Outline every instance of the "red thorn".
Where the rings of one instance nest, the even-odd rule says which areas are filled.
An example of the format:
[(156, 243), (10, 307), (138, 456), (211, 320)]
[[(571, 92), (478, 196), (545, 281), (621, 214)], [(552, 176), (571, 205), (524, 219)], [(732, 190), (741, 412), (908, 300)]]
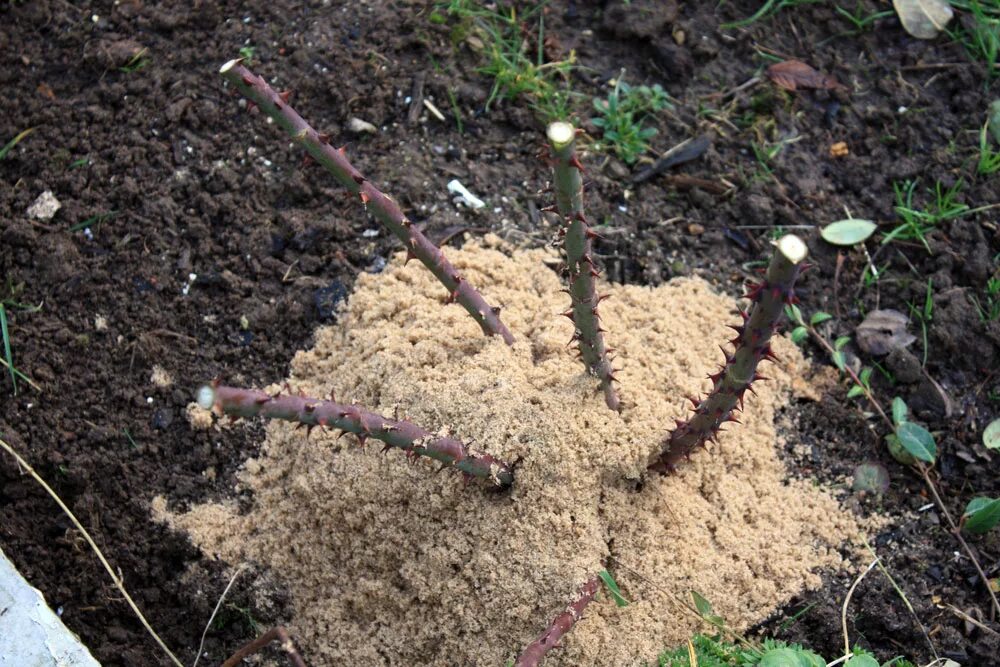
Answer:
[(751, 378), (750, 382), (763, 381), (768, 381), (771, 379), (757, 373), (756, 372), (752, 378)]
[(248, 75), (243, 75), (242, 78), (243, 83), (247, 86), (252, 86), (253, 84), (253, 79)]
[(594, 231), (588, 227), (585, 233), (586, 238), (591, 239), (595, 239), (606, 240), (606, 237)]
[(278, 95), (282, 102), (288, 104), (292, 91), (290, 90), (286, 90), (278, 93)]
[(363, 192), (363, 191), (359, 193), (360, 199), (363, 205), (366, 206), (370, 199), (369, 195), (365, 192)]
[(565, 317), (566, 317), (571, 320), (573, 320), (573, 311), (574, 310), (570, 309), (560, 314)]
[(415, 255), (408, 249), (407, 248), (406, 258), (404, 262), (404, 267), (410, 260), (415, 259)]
[(325, 144), (329, 143), (331, 136), (327, 133), (317, 133), (317, 139), (320, 143)]
[(336, 151), (342, 155), (346, 155), (346, 146), (342, 146), (338, 148), (337, 147)]
[(582, 174), (585, 171), (583, 166), (579, 160), (578, 156), (575, 153), (569, 160), (569, 164), (578, 169)]
[(252, 112), (257, 109), (257, 105), (252, 101), (248, 100), (246, 108), (248, 112)]
[(353, 173), (352, 178), (356, 184), (360, 185), (364, 183), (366, 179), (365, 178), (365, 177), (360, 174), (354, 174)]

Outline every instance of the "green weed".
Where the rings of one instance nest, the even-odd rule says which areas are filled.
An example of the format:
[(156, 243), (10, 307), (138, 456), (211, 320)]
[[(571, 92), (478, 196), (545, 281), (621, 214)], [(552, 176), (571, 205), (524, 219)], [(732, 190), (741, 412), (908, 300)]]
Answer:
[(604, 142), (614, 149), (615, 153), (626, 163), (633, 164), (648, 148), (648, 140), (656, 135), (656, 129), (643, 126), (644, 120), (651, 114), (662, 110), (670, 106), (669, 97), (660, 85), (631, 87), (620, 76), (616, 81), (613, 89), (606, 99), (597, 98), (593, 100), (594, 107), (600, 116), (591, 119), (591, 122), (602, 130)]
[[(575, 65), (575, 55), (571, 52), (568, 59), (554, 62), (545, 62), (544, 47), (545, 26), (543, 8), (544, 2), (529, 8), (519, 18), (516, 8), (497, 5), (495, 10), (487, 8), (472, 0), (452, 0), (449, 4), (440, 6), (459, 21), (452, 31), (452, 39), (455, 44), (466, 40), (481, 52), (487, 63), (476, 70), (492, 78), (493, 84), (485, 106), (487, 112), (496, 99), (509, 100), (524, 98), (544, 122), (570, 119), (575, 95), (570, 88), (569, 75)], [(526, 26), (529, 19), (536, 27), (536, 37), (533, 41)], [(431, 16), (432, 22), (442, 23), (443, 16), (435, 11)]]
[(971, 211), (967, 205), (957, 201), (957, 197), (964, 184), (961, 180), (949, 188), (945, 188), (940, 181), (936, 181), (934, 189), (928, 191), (933, 197), (933, 201), (924, 209), (918, 208), (914, 202), (914, 192), (917, 184), (916, 180), (893, 184), (896, 202), (894, 209), (901, 222), (881, 240), (883, 245), (896, 240), (902, 241), (913, 240), (919, 241), (930, 254), (931, 250), (925, 236), (939, 223), (959, 217)]

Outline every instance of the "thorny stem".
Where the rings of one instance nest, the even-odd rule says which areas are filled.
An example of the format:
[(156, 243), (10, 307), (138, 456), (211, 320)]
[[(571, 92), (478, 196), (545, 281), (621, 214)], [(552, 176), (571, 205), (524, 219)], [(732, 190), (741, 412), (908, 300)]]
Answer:
[(595, 598), (601, 580), (596, 575), (582, 586), (576, 598), (562, 613), (555, 617), (547, 629), (534, 641), (525, 648), (516, 661), (513, 667), (536, 667), (548, 651), (557, 645), (561, 637), (567, 633), (582, 615), (585, 608)]
[(290, 664), (294, 667), (307, 667), (305, 663), (284, 627), (276, 626), (256, 639), (241, 648), (224, 662), (221, 667), (237, 667), (243, 659), (265, 647), (274, 640), (278, 640), (282, 648), (286, 653)]
[(774, 359), (769, 342), (784, 311), (784, 306), (794, 300), (794, 285), (800, 266), (808, 251), (802, 240), (793, 235), (787, 235), (776, 241), (776, 249), (763, 281), (751, 288), (746, 296), (753, 302), (750, 313), (742, 312), (743, 325), (731, 325), (737, 335), (731, 342), (735, 348), (733, 353), (725, 352), (725, 363), (717, 373), (709, 376), (713, 383), (712, 391), (701, 401), (691, 397), (695, 415), (688, 421), (678, 420), (675, 428), (663, 442), (661, 452), (649, 468), (661, 472), (669, 472), (698, 446), (716, 438), (721, 425), (728, 421), (738, 421), (733, 413), (742, 409), (744, 393), (748, 390), (752, 392), (752, 382), (765, 378), (757, 374), (758, 363), (763, 359)]
[(238, 59), (225, 63), (219, 73), (255, 106), (270, 117), (307, 151), (309, 155), (328, 170), (342, 186), (358, 197), (364, 206), (401, 240), (407, 251), (407, 259), (418, 258), (448, 290), (450, 300), (458, 303), (464, 307), (487, 335), (498, 334), (508, 345), (514, 342), (513, 336), (499, 318), (500, 308), (490, 306), (476, 289), (460, 275), (443, 254), (405, 215), (397, 203), (379, 190), (346, 159), (343, 148), (335, 149), (329, 143), (329, 136), (316, 132), (288, 103), (289, 93), (277, 93), (260, 77), (250, 72)]
[(273, 396), (263, 391), (215, 385), (202, 387), (198, 395), (198, 404), (206, 410), (214, 407), (224, 414), (233, 417), (263, 417), (297, 422), (309, 430), (317, 426), (335, 428), (356, 435), (362, 444), (370, 437), (385, 443), (384, 452), (393, 447), (403, 449), (412, 460), (423, 455), (442, 463), (442, 469), (450, 467), (470, 476), (486, 479), (499, 487), (509, 487), (513, 481), (512, 467), (488, 454), (472, 454), (464, 443), (454, 438), (432, 434), (407, 420), (390, 419), (364, 410), (355, 405), (341, 404), (332, 400), (323, 400), (290, 394)]
[(609, 358), (610, 349), (606, 348), (597, 307), (604, 297), (597, 294), (594, 280), (599, 274), (592, 259), (592, 239), (598, 235), (591, 230), (584, 215), (583, 200), (582, 166), (575, 151), (575, 129), (569, 123), (557, 122), (548, 126), (547, 134), (552, 152), (556, 201), (556, 209), (567, 225), (562, 230), (569, 280), (571, 308), (563, 314), (573, 321), (575, 329), (573, 340), (578, 343), (580, 355), (588, 371), (599, 379), (606, 403), (611, 410), (621, 410), (620, 400), (614, 387), (615, 371)]
[[(930, 475), (930, 468), (918, 460), (915, 465), (927, 487), (931, 492), (935, 503), (945, 517), (953, 535), (959, 543), (972, 563), (983, 583), (992, 601), (994, 618), (1000, 617), (1000, 603), (991, 586), (989, 579), (971, 548), (961, 534), (961, 530), (948, 509), (940, 495), (936, 484)], [(896, 431), (895, 426), (873, 394), (852, 369), (845, 364), (844, 370), (856, 385), (861, 387), (868, 402), (876, 411), (892, 432)], [(811, 325), (805, 324), (811, 336), (832, 356), (834, 352), (833, 346)]]

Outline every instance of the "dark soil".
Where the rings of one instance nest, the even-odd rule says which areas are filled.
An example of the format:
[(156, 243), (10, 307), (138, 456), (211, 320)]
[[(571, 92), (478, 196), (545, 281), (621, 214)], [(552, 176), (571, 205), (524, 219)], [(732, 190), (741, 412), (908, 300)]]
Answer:
[[(91, 531), (165, 641), (190, 665), (206, 621), (227, 582), (225, 569), (149, 518), (149, 499), (162, 493), (181, 505), (228, 494), (235, 470), (257, 447), (234, 432), (193, 432), (183, 414), (198, 384), (223, 372), (232, 383), (260, 386), (285, 377), (294, 351), (304, 348), (361, 271), (378, 271), (398, 245), (376, 229), (328, 178), (225, 90), (215, 70), (245, 45), (254, 45), (254, 66), (279, 88), (291, 89), (302, 115), (346, 145), (353, 159), (439, 239), (461, 229), (490, 230), (527, 246), (551, 242), (556, 228), (538, 217), (547, 170), (536, 160), (542, 129), (525, 102), (502, 102), (482, 111), (491, 82), (476, 73), (477, 55), (429, 18), (433, 5), (413, 2), (79, 3), (36, 1), (0, 8), (0, 143), (29, 127), (37, 128), (0, 163), (0, 288), (8, 310), (15, 365), (43, 388), (2, 386), (0, 434), (38, 469)], [(1000, 202), (997, 179), (975, 175), (979, 130), (998, 87), (953, 39), (917, 41), (889, 17), (860, 34), (825, 4), (801, 6), (744, 29), (721, 30), (720, 23), (748, 16), (760, 3), (553, 2), (545, 17), (551, 58), (575, 51), (581, 65), (572, 78), (584, 113), (623, 67), (630, 83), (659, 83), (678, 101), (674, 110), (659, 116), (654, 152), (704, 134), (712, 141), (703, 157), (639, 185), (630, 185), (630, 167), (613, 158), (592, 158), (590, 209), (607, 237), (597, 247), (611, 279), (652, 285), (681, 274), (700, 274), (735, 296), (780, 227), (821, 225), (853, 214), (895, 227), (893, 183), (919, 178), (916, 202), (925, 205), (927, 186), (964, 182), (958, 199), (972, 207)], [(865, 253), (826, 245), (813, 228), (802, 229), (818, 266), (802, 281), (802, 308), (836, 315), (821, 327), (830, 338), (850, 334), (872, 308), (921, 309), (931, 279), (934, 307), (924, 346), (919, 320), (910, 319), (917, 343), (885, 360), (848, 347), (860, 364), (880, 363), (872, 384), (883, 405), (900, 394), (938, 436), (940, 492), (956, 517), (973, 495), (1000, 496), (996, 456), (981, 445), (981, 431), (1000, 411), (1000, 321), (983, 322), (972, 297), (985, 304), (987, 279), (997, 275), (1000, 237), (994, 210), (943, 222), (929, 234), (930, 253), (917, 242), (867, 243), (882, 278), (864, 286)], [(884, 462), (893, 480), (885, 496), (857, 500), (858, 508), (901, 517), (874, 545), (927, 629), (937, 651), (966, 665), (1000, 665), (998, 638), (962, 621), (949, 605), (990, 624), (990, 603), (980, 580), (929, 500), (920, 479), (886, 455), (883, 424), (860, 413), (867, 406), (845, 397), (846, 386), (817, 403), (789, 407), (795, 450), (789, 459), (800, 473), (836, 483), (867, 458)], [(91, 553), (50, 499), (4, 455), (0, 457), (0, 546), (104, 664), (166, 665)], [(852, 638), (885, 658), (900, 654), (926, 662), (932, 655), (917, 625), (885, 577), (874, 571), (855, 592), (848, 618)], [(205, 642), (208, 662), (215, 664), (263, 628), (288, 617), (278, 573), (244, 573)], [(804, 642), (831, 657), (841, 649), (840, 607), (850, 582), (833, 578), (760, 629), (769, 635)], [(736, 90), (774, 60), (770, 56), (799, 59), (839, 79), (843, 89), (784, 93), (765, 81)], [(492, 205), (477, 215), (455, 209), (444, 187), (454, 177)], [(989, 576), (1000, 576), (1000, 532), (968, 538)], [(443, 124), (422, 110), (412, 123), (408, 97), (418, 76), (426, 76), (424, 93), (449, 119)], [(46, 223), (29, 219), (25, 211), (45, 189), (53, 192), (63, 207)], [(790, 140), (764, 170), (750, 144)], [(351, 134), (352, 116), (376, 125), (376, 134)], [(165, 388), (150, 382), (155, 365), (175, 381)], [(449, 90), (463, 116), (462, 133), (453, 121)], [(850, 155), (833, 159), (829, 146), (846, 141)], [(868, 13), (888, 7), (868, 0), (857, 4)], [(822, 350), (809, 344), (818, 364), (829, 363)], [(951, 411), (929, 378), (942, 385)]]

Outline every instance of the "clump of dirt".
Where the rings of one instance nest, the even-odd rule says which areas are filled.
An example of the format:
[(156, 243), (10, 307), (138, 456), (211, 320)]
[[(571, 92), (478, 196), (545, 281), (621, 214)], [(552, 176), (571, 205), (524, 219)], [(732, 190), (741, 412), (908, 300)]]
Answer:
[(380, 275), (362, 275), (337, 325), (319, 330), (314, 349), (296, 354), (289, 383), (313, 396), (331, 393), (390, 415), (397, 410), (427, 428), (447, 428), (484, 451), (516, 464), (516, 483), (508, 493), (464, 484), (449, 471), (434, 476), (428, 463), (407, 464), (397, 451), (382, 457), (332, 433), (305, 434), (286, 423), (271, 423), (259, 458), (248, 461), (240, 478), (255, 500), (245, 515), (229, 502), (197, 506), (185, 514), (171, 514), (162, 498), (153, 504), (157, 516), (190, 533), (199, 547), (232, 563), (259, 561), (288, 582), (295, 608), (292, 628), (313, 664), (503, 664), (546, 627), (586, 580), (607, 566), (633, 603), (624, 608), (599, 598), (547, 664), (618, 665), (653, 659), (663, 647), (682, 642), (700, 623), (677, 602), (697, 589), (738, 629), (759, 621), (798, 592), (820, 586), (819, 570), (842, 567), (864, 529), (832, 496), (808, 481), (793, 479), (778, 458), (773, 415), (792, 393), (809, 394), (800, 352), (784, 339), (774, 342), (782, 364), (767, 370), (773, 381), (756, 385), (741, 425), (725, 433), (713, 451), (700, 453), (676, 474), (636, 484), (673, 420), (686, 414), (683, 396), (707, 389), (704, 374), (714, 369), (736, 305), (699, 280), (676, 280), (657, 288), (606, 286), (613, 298), (601, 305), (611, 345), (618, 349), (624, 412), (608, 411), (596, 385), (566, 348), (573, 325), (557, 315), (566, 300), (558, 276), (545, 266), (550, 250), (512, 251), (495, 239), (447, 253), (458, 269), (504, 308), (503, 317), (519, 341), (512, 347), (484, 336), (458, 306), (444, 306), (442, 289), (423, 267), (396, 260)]

